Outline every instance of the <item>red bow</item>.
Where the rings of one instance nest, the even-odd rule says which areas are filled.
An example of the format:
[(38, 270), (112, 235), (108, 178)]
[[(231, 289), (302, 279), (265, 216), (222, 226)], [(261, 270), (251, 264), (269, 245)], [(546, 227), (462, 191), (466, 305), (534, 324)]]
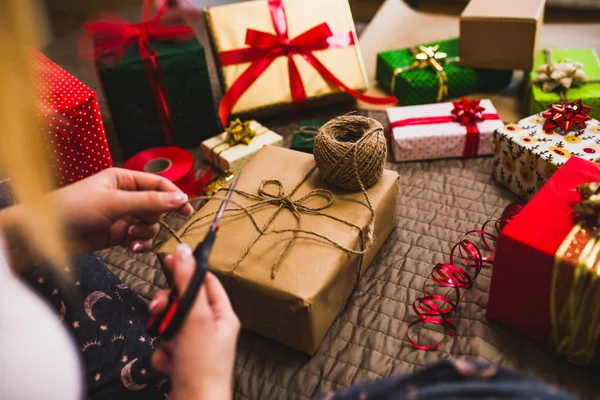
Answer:
[(485, 109), (484, 107), (480, 106), (480, 100), (469, 100), (463, 96), (460, 102), (452, 102), (454, 108), (451, 112), (455, 117), (456, 121), (463, 125), (474, 125), (484, 120), (484, 117), (482, 113)]
[(541, 113), (541, 116), (545, 118), (546, 120), (543, 126), (544, 131), (545, 129), (551, 130), (557, 128), (557, 127), (563, 131), (568, 131), (574, 128), (584, 129), (586, 126), (585, 120), (586, 121), (592, 118), (588, 115), (592, 108), (583, 104), (580, 98), (572, 103), (554, 104), (549, 107), (547, 111)]
[(247, 29), (245, 43), (248, 47), (225, 51), (218, 53), (221, 66), (225, 66), (251, 62), (250, 66), (238, 77), (225, 94), (219, 107), (219, 115), (225, 127), (229, 114), (237, 102), (250, 86), (268, 67), (278, 57), (287, 56), (291, 95), (294, 103), (301, 103), (307, 98), (301, 77), (293, 57), (294, 54), (299, 54), (321, 74), (327, 81), (350, 94), (356, 98), (374, 104), (394, 104), (398, 100), (393, 96), (381, 98), (369, 96), (353, 90), (340, 81), (332, 72), (315, 57), (312, 51), (347, 47), (355, 44), (355, 34), (351, 31), (346, 33), (334, 34), (327, 23), (319, 24), (290, 40), (288, 33), (288, 26), (284, 7), (281, 0), (269, 0), (269, 7), (276, 34), (251, 29)]
[(164, 15), (168, 0), (161, 0), (156, 13), (152, 16), (152, 0), (144, 0), (141, 12), (141, 23), (131, 23), (116, 14), (110, 13), (102, 13), (83, 24), (83, 35), (79, 42), (79, 53), (83, 58), (93, 60), (101, 60), (104, 64), (111, 65), (116, 63), (133, 45), (137, 44), (140, 56), (143, 61), (148, 80), (167, 143), (171, 145), (175, 144), (174, 129), (164, 87), (164, 81), (160, 70), (156, 52), (151, 45), (151, 41), (187, 41), (194, 38), (194, 33), (191, 27), (184, 25), (171, 25), (174, 21), (182, 19), (183, 14), (178, 12), (166, 17)]

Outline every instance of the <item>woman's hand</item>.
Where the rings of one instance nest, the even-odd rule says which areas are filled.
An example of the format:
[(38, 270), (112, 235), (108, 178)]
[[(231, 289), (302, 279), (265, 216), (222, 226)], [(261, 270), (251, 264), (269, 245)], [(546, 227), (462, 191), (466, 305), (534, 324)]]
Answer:
[[(185, 399), (230, 399), (232, 394), (233, 371), (237, 339), (240, 329), (240, 323), (232, 308), (226, 292), (217, 278), (209, 272), (195, 302), (179, 330), (173, 338), (166, 342), (162, 342), (153, 355), (152, 362), (154, 368), (169, 375), (172, 381), (170, 398), (178, 400)], [(179, 293), (184, 293), (193, 275), (196, 264), (190, 248), (184, 244), (178, 246), (175, 256), (166, 256), (165, 267), (170, 271)], [(157, 293), (150, 306), (150, 313), (158, 314), (165, 309), (168, 299), (169, 291), (162, 291)]]
[(170, 181), (157, 175), (116, 168), (112, 168), (56, 191), (51, 194), (66, 228), (67, 238), (74, 252), (82, 253), (101, 249), (116, 245), (130, 246), (135, 253), (150, 250), (152, 241), (159, 229), (158, 221), (163, 213), (177, 210), (185, 216), (194, 212), (188, 201), (188, 196)]

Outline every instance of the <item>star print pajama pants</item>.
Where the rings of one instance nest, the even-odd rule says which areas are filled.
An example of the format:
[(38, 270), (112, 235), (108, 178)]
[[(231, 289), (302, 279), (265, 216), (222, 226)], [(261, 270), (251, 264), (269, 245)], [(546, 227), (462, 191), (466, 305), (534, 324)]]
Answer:
[(69, 327), (79, 346), (85, 367), (88, 398), (92, 400), (111, 400), (128, 399), (152, 400), (165, 399), (169, 389), (169, 382), (166, 377), (152, 369), (150, 360), (156, 339), (146, 334), (145, 325), (149, 316), (147, 305), (112, 273), (94, 253), (75, 258), (72, 264), (73, 282), (60, 285), (61, 280), (55, 279), (47, 268), (37, 267), (27, 272), (26, 279), (30, 285), (44, 296), (55, 309), (59, 318)]

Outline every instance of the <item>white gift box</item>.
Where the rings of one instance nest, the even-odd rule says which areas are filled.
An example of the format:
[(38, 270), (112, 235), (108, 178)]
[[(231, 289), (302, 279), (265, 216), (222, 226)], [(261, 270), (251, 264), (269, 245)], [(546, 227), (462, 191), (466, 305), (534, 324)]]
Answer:
[[(493, 138), (494, 131), (504, 126), (503, 122), (497, 117), (497, 111), (490, 100), (485, 99), (480, 101), (480, 106), (486, 108), (482, 113), (485, 119), (474, 124), (476, 133), (469, 133), (468, 127), (454, 120), (452, 112), (454, 106), (452, 102), (388, 108), (387, 113), (392, 127), (390, 141), (395, 162), (462, 157), (470, 156), (469, 146), (475, 145), (474, 155), (488, 155), (494, 153)], [(468, 141), (468, 135), (473, 135), (472, 140)]]
[(251, 140), (249, 144), (239, 144), (232, 146), (226, 145), (227, 132), (218, 135), (206, 140), (201, 143), (201, 149), (203, 156), (207, 161), (216, 166), (223, 171), (228, 170), (239, 171), (264, 145), (278, 146), (283, 147), (283, 137), (265, 127), (256, 121), (251, 119), (249, 127), (257, 133)]

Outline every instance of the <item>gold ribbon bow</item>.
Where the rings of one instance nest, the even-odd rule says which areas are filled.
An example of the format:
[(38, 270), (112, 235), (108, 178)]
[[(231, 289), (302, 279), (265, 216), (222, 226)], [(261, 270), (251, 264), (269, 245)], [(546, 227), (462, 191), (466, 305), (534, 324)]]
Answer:
[(573, 214), (581, 219), (567, 236), (556, 253), (552, 279), (550, 306), (552, 329), (552, 341), (556, 348), (557, 353), (567, 357), (570, 362), (581, 364), (589, 364), (593, 359), (600, 336), (600, 230), (600, 183), (586, 183), (576, 188), (583, 198), (573, 209)]
[(218, 156), (223, 152), (237, 145), (248, 145), (251, 143), (252, 139), (268, 131), (268, 128), (261, 126), (261, 131), (259, 132), (251, 128), (251, 121), (241, 121), (238, 117), (230, 122), (229, 126), (225, 128), (226, 135), (224, 141), (212, 148), (212, 157), (213, 164), (218, 165)]
[(391, 92), (395, 94), (396, 82), (398, 75), (404, 72), (419, 69), (432, 68), (438, 77), (439, 85), (437, 96), (437, 102), (441, 102), (448, 94), (448, 81), (447, 76), (443, 68), (446, 64), (459, 62), (459, 57), (448, 58), (447, 53), (439, 51), (439, 44), (432, 46), (419, 46), (409, 49), (415, 58), (415, 60), (409, 67), (399, 67), (394, 70), (391, 85)]
[(558, 88), (562, 103), (567, 103), (566, 91), (573, 86), (588, 83), (599, 83), (600, 80), (589, 80), (586, 74), (582, 69), (584, 65), (580, 62), (572, 62), (564, 60), (553, 63), (551, 53), (549, 50), (543, 50), (543, 52), (546, 62), (535, 69), (536, 74), (532, 82), (541, 85), (542, 91), (547, 92), (552, 92)]

